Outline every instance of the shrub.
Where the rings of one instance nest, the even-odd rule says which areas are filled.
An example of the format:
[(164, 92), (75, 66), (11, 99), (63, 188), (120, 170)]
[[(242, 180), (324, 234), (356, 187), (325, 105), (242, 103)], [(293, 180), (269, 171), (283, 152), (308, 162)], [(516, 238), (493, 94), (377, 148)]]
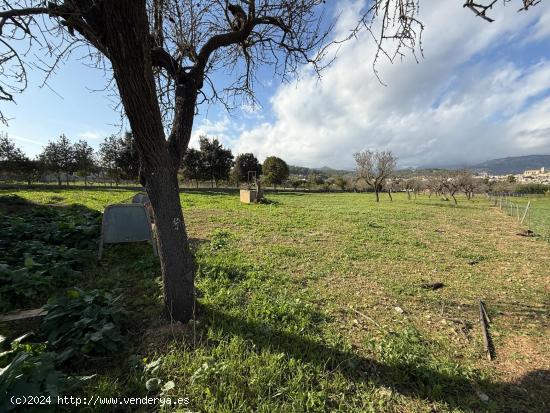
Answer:
[(63, 362), (74, 356), (111, 355), (115, 353), (121, 349), (124, 343), (120, 328), (125, 312), (119, 303), (120, 296), (116, 297), (109, 293), (96, 290), (87, 292), (74, 288), (53, 299), (46, 306), (47, 314), (44, 318), (42, 328), (48, 339), (48, 343), (50, 348), (60, 352), (59, 360)]
[(528, 194), (543, 194), (547, 191), (550, 191), (550, 186), (543, 184), (539, 184), (531, 183), (533, 184), (529, 184), (519, 185), (517, 186), (516, 191), (517, 193)]
[(44, 351), (46, 346), (42, 343), (34, 344), (20, 343), (27, 335), (12, 341), (10, 351), (0, 353), (0, 411), (5, 412), (15, 409), (17, 406), (10, 401), (11, 396), (20, 397), (34, 397), (49, 404), (56, 402), (55, 397), (59, 394), (70, 391), (80, 386), (82, 382), (92, 377), (75, 377), (67, 376), (55, 367), (56, 353)]
[(47, 298), (55, 289), (64, 288), (74, 284), (81, 275), (81, 271), (93, 258), (92, 251), (96, 249), (95, 238), (99, 232), (99, 214), (76, 207), (71, 207), (60, 211), (52, 208), (25, 210), (19, 215), (0, 215), (1, 224), (0, 229), (0, 311), (8, 311), (17, 308), (26, 308), (43, 304)]

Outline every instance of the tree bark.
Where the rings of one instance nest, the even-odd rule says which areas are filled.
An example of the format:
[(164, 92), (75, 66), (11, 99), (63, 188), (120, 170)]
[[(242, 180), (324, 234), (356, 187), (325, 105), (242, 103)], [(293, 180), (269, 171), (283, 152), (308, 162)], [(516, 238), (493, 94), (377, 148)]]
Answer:
[(194, 292), (194, 264), (192, 255), (190, 251), (179, 195), (177, 179), (177, 174), (165, 169), (159, 169), (146, 180), (146, 190), (149, 196), (154, 210), (157, 234), (159, 241), (159, 252), (164, 284), (164, 294), (166, 309), (169, 317), (179, 321), (185, 322), (192, 318), (193, 314)]
[[(145, 0), (117, 0), (104, 3), (103, 17), (106, 35), (103, 40), (108, 51), (115, 78), (125, 111), (134, 134), (148, 194), (155, 214), (159, 244), (159, 251), (164, 288), (164, 298), (167, 311), (172, 318), (185, 323), (193, 316), (194, 300), (194, 267), (181, 208), (177, 178), (178, 163), (181, 159), (181, 152), (187, 144), (191, 133), (196, 96), (195, 92), (190, 94), (191, 99), (185, 102), (177, 100), (176, 105), (186, 104), (184, 110), (176, 110), (175, 125), (178, 134), (186, 139), (176, 141), (166, 140), (156, 93), (152, 69), (151, 54), (151, 39), (149, 35)], [(174, 150), (168, 150), (173, 142), (175, 146)]]
[(376, 198), (376, 202), (379, 202), (379, 193), (378, 189), (375, 189)]

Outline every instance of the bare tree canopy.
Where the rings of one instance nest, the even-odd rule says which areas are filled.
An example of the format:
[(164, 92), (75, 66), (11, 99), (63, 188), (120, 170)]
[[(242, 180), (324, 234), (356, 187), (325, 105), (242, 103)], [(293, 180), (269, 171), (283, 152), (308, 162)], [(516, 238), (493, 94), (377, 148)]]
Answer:
[[(272, 66), (274, 72), (284, 80), (290, 78), (304, 63), (309, 63), (319, 72), (331, 59), (325, 60), (330, 46), (351, 39), (363, 30), (369, 31), (378, 45), (377, 61), (381, 53), (392, 61), (409, 53), (422, 53), (422, 34), (424, 27), (419, 15), (421, 0), (377, 0), (367, 2), (356, 26), (351, 28), (348, 35), (340, 39), (330, 38), (336, 20), (326, 16), (326, 0), (281, 1), (267, 0), (250, 1), (235, 0), (238, 4), (231, 4), (226, 0), (138, 0), (133, 7), (143, 8), (146, 14), (149, 34), (150, 57), (156, 79), (156, 89), (164, 120), (170, 123), (174, 117), (175, 97), (178, 84), (192, 79), (200, 94), (197, 104), (205, 102), (219, 102), (231, 108), (237, 97), (254, 101), (253, 89), (258, 67), (267, 65)], [(101, 16), (113, 0), (3, 0), (0, 13), (0, 100), (11, 101), (27, 87), (30, 68), (44, 71), (44, 84), (60, 64), (66, 61), (71, 53), (79, 49), (85, 50), (92, 64), (109, 69), (110, 51), (104, 41), (106, 27)], [(498, 0), (465, 0), (463, 6), (489, 22), (494, 21), (488, 14)], [(230, 74), (227, 84), (219, 85), (210, 77), (219, 70)], [(521, 5), (520, 10), (527, 10), (542, 0), (517, 0)], [(0, 112), (2, 122), (6, 122), (5, 113)]]
[[(154, 72), (157, 96), (165, 120), (168, 124), (174, 119), (179, 86), (190, 83), (198, 90), (199, 98), (196, 103), (218, 102), (231, 107), (236, 98), (254, 99), (253, 90), (257, 69), (268, 64), (279, 77), (285, 80), (307, 62), (320, 71), (333, 24), (324, 14), (324, 0), (282, 1), (239, 1), (235, 4), (220, 0), (138, 0), (127, 6), (142, 11), (147, 37), (142, 39), (150, 54), (149, 59)], [(41, 69), (45, 74), (45, 83), (58, 66), (78, 49), (85, 50), (92, 64), (108, 68), (113, 64), (113, 49), (106, 41), (109, 35), (115, 35), (118, 27), (108, 27), (104, 14), (117, 1), (68, 0), (60, 1), (13, 0), (4, 1), (0, 13), (0, 62), (2, 66), (0, 96), (1, 100), (11, 100), (27, 87), (30, 69)], [(217, 72), (229, 73), (226, 84), (216, 84), (211, 75)]]
[(381, 151), (365, 150), (354, 154), (354, 158), (356, 163), (356, 172), (357, 178), (363, 180), (375, 191), (377, 203), (379, 200), (379, 193), (382, 189), (386, 180), (393, 174), (396, 166), (397, 158), (389, 151)]

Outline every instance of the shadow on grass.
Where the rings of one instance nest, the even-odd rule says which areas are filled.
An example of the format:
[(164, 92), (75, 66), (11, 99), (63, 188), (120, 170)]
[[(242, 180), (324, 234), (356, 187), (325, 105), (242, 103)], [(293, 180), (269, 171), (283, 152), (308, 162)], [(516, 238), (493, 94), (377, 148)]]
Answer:
[[(550, 370), (534, 370), (514, 383), (495, 383), (488, 381), (474, 381), (440, 370), (408, 364), (404, 356), (402, 361), (386, 364), (335, 348), (310, 338), (268, 328), (264, 324), (242, 319), (210, 308), (203, 308), (204, 316), (212, 327), (229, 335), (236, 335), (252, 341), (259, 350), (265, 349), (277, 352), (284, 352), (287, 356), (309, 363), (313, 363), (330, 373), (338, 372), (353, 382), (361, 382), (368, 381), (376, 386), (388, 387), (405, 396), (417, 399), (427, 399), (433, 402), (443, 402), (454, 408), (466, 408), (478, 411), (546, 412), (549, 406), (550, 384)], [(489, 396), (490, 402), (482, 402), (476, 392), (477, 388)]]
[(121, 191), (130, 191), (143, 192), (144, 188), (140, 185), (130, 186), (132, 185), (126, 186), (121, 185), (119, 186), (108, 186), (90, 185), (86, 186), (82, 185), (61, 185), (63, 186), (55, 185), (38, 184), (29, 186), (27, 185), (18, 185), (0, 184), (0, 190), (26, 191), (55, 193), (55, 192), (71, 190), (100, 191), (108, 191), (112, 192)]

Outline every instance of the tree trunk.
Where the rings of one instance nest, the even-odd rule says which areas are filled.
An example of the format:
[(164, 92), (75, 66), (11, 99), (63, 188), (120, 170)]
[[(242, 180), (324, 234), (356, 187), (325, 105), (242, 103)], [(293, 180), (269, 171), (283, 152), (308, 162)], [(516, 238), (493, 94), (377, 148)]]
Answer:
[(376, 202), (379, 202), (379, 193), (378, 189), (375, 189), (376, 198)]
[(62, 185), (61, 176), (59, 173), (57, 174), (58, 186), (61, 186)]
[(392, 200), (393, 202), (392, 193), (391, 195), (391, 190), (388, 190), (388, 194), (391, 202)]
[(194, 93), (176, 98), (176, 107), (184, 109), (175, 113), (173, 130), (177, 128), (176, 140), (166, 140), (154, 82), (151, 58), (151, 46), (145, 0), (117, 0), (103, 3), (102, 17), (105, 28), (103, 41), (108, 51), (118, 89), (125, 111), (134, 134), (148, 194), (155, 214), (159, 243), (159, 251), (164, 287), (164, 298), (167, 311), (173, 319), (186, 323), (193, 315), (194, 303), (194, 271), (193, 258), (190, 251), (181, 208), (177, 178), (181, 153), (186, 147), (191, 134), (196, 100), (196, 90), (189, 88)]
[(176, 174), (164, 169), (156, 172), (147, 178), (146, 189), (151, 201), (155, 215), (156, 228), (159, 241), (159, 252), (164, 284), (164, 295), (167, 313), (171, 318), (184, 322), (192, 318), (193, 314), (194, 294), (194, 264), (188, 241), (180, 200)]

